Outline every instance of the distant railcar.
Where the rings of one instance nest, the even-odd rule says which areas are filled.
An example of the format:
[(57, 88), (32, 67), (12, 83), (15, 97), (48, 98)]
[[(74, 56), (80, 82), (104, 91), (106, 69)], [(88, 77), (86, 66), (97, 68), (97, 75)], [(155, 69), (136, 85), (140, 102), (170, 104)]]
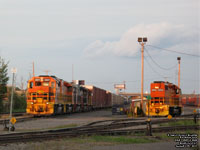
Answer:
[(124, 96), (118, 95), (112, 93), (111, 95), (112, 107), (112, 114), (124, 114), (125, 112), (125, 106), (126, 98)]
[(183, 97), (182, 96), (181, 101), (182, 106), (185, 106), (187, 101), (187, 97)]
[[(156, 81), (153, 83), (151, 83), (151, 99), (149, 105), (149, 115), (152, 116), (165, 116), (169, 115), (169, 114), (173, 116), (177, 115), (181, 115), (182, 110), (181, 103), (181, 89), (177, 86), (171, 83), (162, 81)], [(148, 107), (147, 105), (146, 111), (146, 115), (148, 115)]]
[(117, 105), (122, 106), (124, 103), (125, 102), (125, 98), (123, 96), (114, 94), (112, 93), (111, 95), (112, 99), (111, 97), (112, 101), (112, 106)]
[(199, 107), (200, 105), (200, 95), (198, 94), (194, 95), (190, 95), (182, 97), (182, 99), (181, 100), (183, 105), (186, 106), (192, 106)]
[(105, 91), (107, 90), (102, 89), (92, 85), (84, 85), (83, 87), (87, 89), (91, 92), (91, 104), (93, 108), (94, 109), (98, 109), (102, 108), (111, 107), (109, 106), (111, 99), (108, 99), (111, 97), (109, 97), (107, 92)]

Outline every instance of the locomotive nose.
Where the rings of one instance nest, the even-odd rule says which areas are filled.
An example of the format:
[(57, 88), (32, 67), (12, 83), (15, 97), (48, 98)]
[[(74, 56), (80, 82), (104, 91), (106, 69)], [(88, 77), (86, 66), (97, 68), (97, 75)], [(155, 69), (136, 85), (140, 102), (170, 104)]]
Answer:
[(155, 111), (157, 114), (161, 111), (159, 109), (155, 109)]

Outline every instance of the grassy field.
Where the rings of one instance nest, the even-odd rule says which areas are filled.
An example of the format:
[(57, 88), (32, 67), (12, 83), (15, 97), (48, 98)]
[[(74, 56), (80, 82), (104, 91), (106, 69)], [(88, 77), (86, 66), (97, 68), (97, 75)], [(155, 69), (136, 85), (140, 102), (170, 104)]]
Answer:
[(188, 119), (186, 120), (174, 120), (173, 122), (163, 123), (159, 125), (162, 126), (175, 126), (188, 125), (200, 125), (200, 120), (198, 120), (196, 124), (195, 124), (193, 119), (189, 119), (191, 120)]
[(93, 136), (77, 138), (72, 139), (72, 141), (80, 143), (90, 142), (95, 143), (103, 143), (101, 142), (105, 143), (122, 144), (131, 144), (135, 143), (133, 144), (142, 143), (149, 143), (156, 142), (159, 140), (147, 137), (141, 137), (143, 136), (138, 137), (132, 136), (103, 136), (95, 135)]
[[(16, 149), (22, 149), (27, 150), (25, 149), (34, 150), (47, 150), (45, 149), (52, 150), (58, 150), (56, 149), (63, 150), (67, 149), (74, 150), (85, 150), (83, 149), (91, 150), (96, 146), (100, 147), (107, 146), (121, 145), (132, 144), (140, 144), (166, 142), (170, 142), (174, 143), (174, 137), (170, 137), (167, 135), (171, 133), (153, 133), (153, 136), (147, 136), (143, 134), (132, 135), (124, 136), (101, 136), (97, 135), (89, 136), (85, 136), (70, 138), (65, 138), (53, 140), (44, 141), (40, 142), (30, 142), (23, 144), (19, 144), (15, 147), (19, 147)], [(192, 134), (198, 134), (200, 130), (196, 131), (192, 130), (188, 130), (186, 131), (182, 131), (172, 132), (172, 134), (180, 134), (182, 133), (187, 134), (185, 133)]]

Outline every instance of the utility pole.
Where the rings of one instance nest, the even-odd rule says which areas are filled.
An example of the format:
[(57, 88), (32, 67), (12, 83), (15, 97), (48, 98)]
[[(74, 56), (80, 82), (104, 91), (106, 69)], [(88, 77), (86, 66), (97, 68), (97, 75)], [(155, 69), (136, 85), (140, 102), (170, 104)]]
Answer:
[(178, 72), (178, 86), (180, 89), (180, 63), (181, 57), (177, 57), (178, 63), (179, 68), (178, 66), (179, 69)]
[(143, 91), (144, 81), (143, 83), (144, 77), (144, 46), (147, 41), (147, 37), (143, 37), (143, 38), (140, 37), (139, 36), (138, 41), (141, 46), (141, 58), (142, 56), (141, 61), (141, 108), (143, 111)]
[(33, 77), (35, 76), (35, 72), (34, 65), (34, 61), (33, 63)]
[(14, 83), (15, 75), (17, 71), (17, 69), (16, 68), (12, 68), (11, 71), (13, 73), (12, 82), (12, 89), (11, 96), (10, 109), (10, 116), (9, 129), (9, 133), (11, 131), (11, 127), (12, 127), (11, 123), (12, 115), (12, 109), (13, 101), (14, 87)]
[(50, 71), (48, 70), (45, 70), (44, 71), (46, 74), (47, 76)]
[(74, 82), (74, 65), (72, 63), (72, 82)]

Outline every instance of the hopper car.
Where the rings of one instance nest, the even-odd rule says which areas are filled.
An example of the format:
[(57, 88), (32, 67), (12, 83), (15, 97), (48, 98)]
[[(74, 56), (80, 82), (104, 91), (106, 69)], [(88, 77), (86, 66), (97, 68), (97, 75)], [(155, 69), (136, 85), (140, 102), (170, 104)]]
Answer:
[[(146, 109), (146, 115), (155, 116), (166, 116), (168, 115), (177, 116), (181, 115), (182, 110), (181, 101), (181, 90), (179, 87), (172, 83), (161, 81), (153, 81), (155, 82), (151, 83), (151, 100), (149, 100), (149, 107), (148, 106), (147, 104)], [(147, 109), (149, 108), (149, 110)]]
[(42, 76), (37, 76), (33, 77), (28, 81), (27, 96), (27, 106), (26, 110), (27, 114), (31, 114), (35, 116), (52, 115), (57, 114), (61, 114), (79, 112), (90, 111), (96, 109), (112, 107), (112, 102), (117, 101), (118, 101), (118, 97), (113, 98), (112, 93), (103, 89), (93, 86), (88, 86), (74, 83), (65, 81), (56, 77), (57, 76), (40, 75)]

